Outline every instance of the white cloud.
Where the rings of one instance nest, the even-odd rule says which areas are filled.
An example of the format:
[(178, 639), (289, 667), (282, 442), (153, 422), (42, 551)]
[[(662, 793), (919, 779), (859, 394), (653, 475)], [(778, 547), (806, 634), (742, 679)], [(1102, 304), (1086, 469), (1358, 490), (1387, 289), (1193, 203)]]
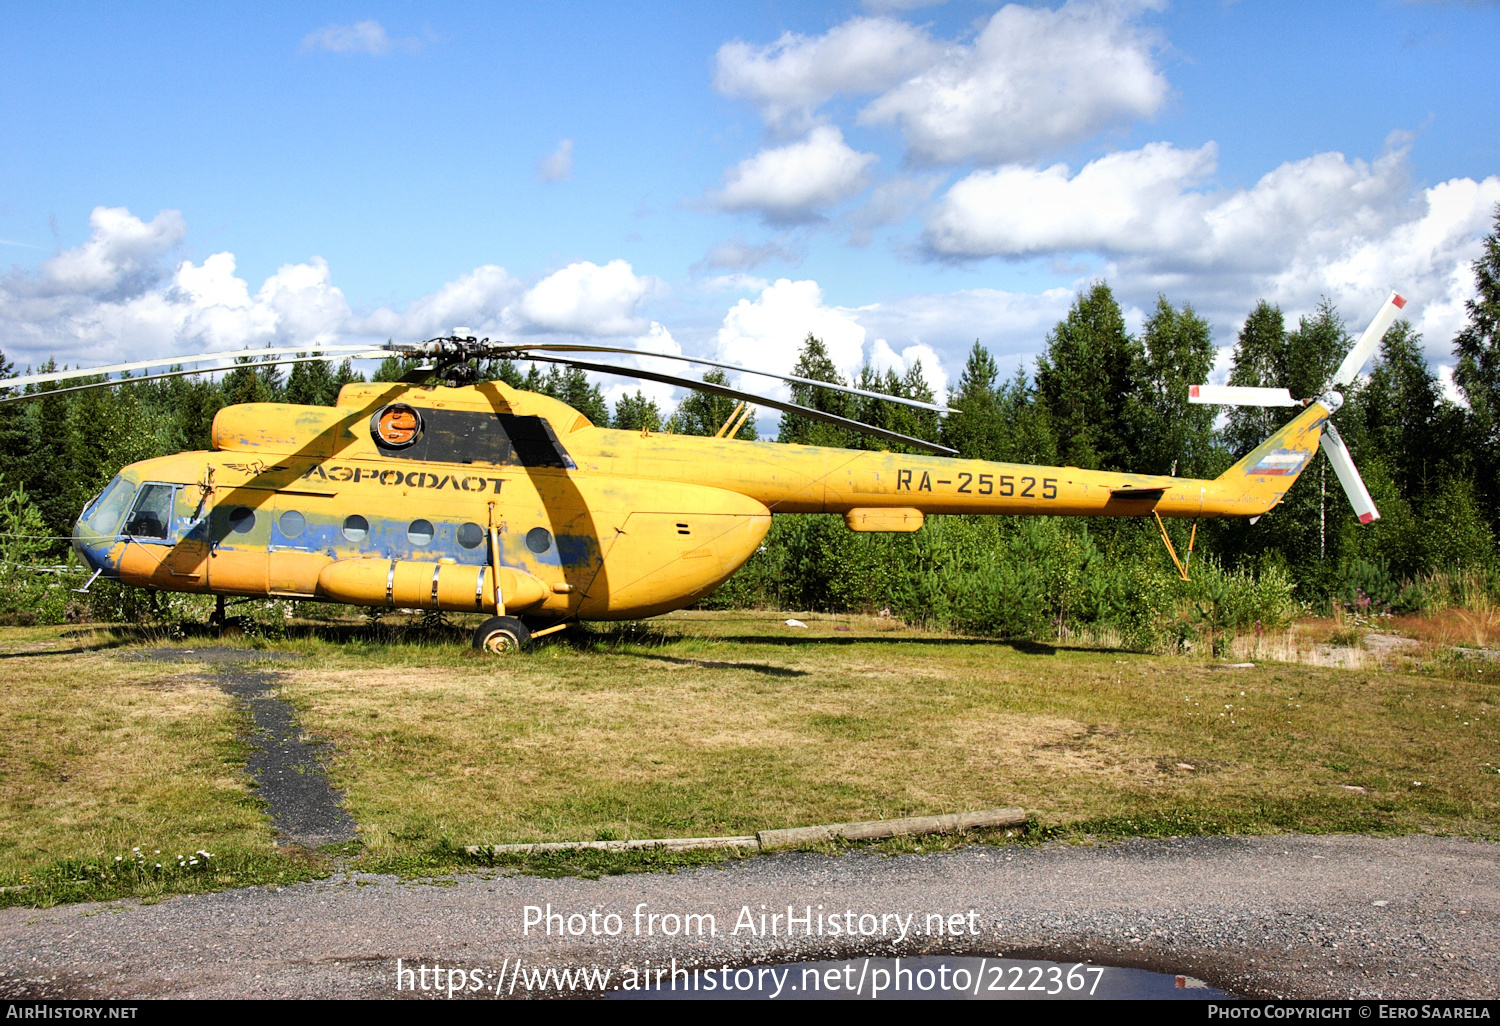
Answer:
[(1472, 292), (1471, 264), (1500, 197), (1500, 177), (1455, 179), (1412, 193), (1405, 148), (1397, 146), (1370, 163), (1329, 152), (1279, 166), (1247, 190), (1202, 188), (1215, 169), (1214, 146), (1189, 151), (1158, 143), (1096, 160), (1071, 177), (1064, 165), (1038, 170), (1012, 166), (972, 174), (951, 188), (927, 226), (926, 245), (938, 255), (969, 257), (1097, 252), (1112, 258), (1104, 273), (1122, 295), (1145, 303), (1160, 290), (1178, 302), (1191, 301), (1223, 330), (1237, 324), (1259, 298), (1278, 303), (1292, 315), (1312, 308), (1326, 294), (1355, 325), (1362, 325), (1389, 289), (1398, 287), (1413, 300), (1413, 322), (1426, 336), (1431, 355), (1441, 358), (1464, 317), (1463, 302)]
[(186, 224), (179, 211), (163, 210), (147, 224), (132, 215), (126, 208), (109, 208), (95, 207), (90, 216), (91, 235), (82, 246), (61, 253), (44, 262), (38, 289), (44, 294), (64, 294), (71, 293), (106, 294), (139, 285), (159, 275), (158, 260), (182, 241), (186, 233)]
[(564, 138), (555, 150), (540, 160), (538, 164), (538, 178), (545, 182), (558, 182), (570, 179), (572, 175), (572, 161), (573, 141), (569, 138)]
[[(794, 366), (809, 332), (823, 341), (833, 362), (847, 378), (857, 373), (864, 360), (865, 329), (845, 310), (824, 306), (822, 289), (813, 280), (793, 281), (783, 278), (771, 284), (754, 300), (740, 299), (726, 314), (715, 341), (719, 360), (753, 368), (789, 373)], [(768, 387), (766, 378), (742, 377), (739, 387), (785, 396), (785, 387)]]
[(924, 372), (930, 381), (948, 377), (945, 368), (961, 368), (973, 343), (978, 340), (997, 358), (1006, 374), (1022, 363), (1028, 367), (1047, 332), (1065, 315), (1074, 293), (1069, 289), (1057, 288), (1038, 294), (1016, 293), (987, 288), (975, 288), (946, 293), (918, 294), (848, 310), (876, 338), (892, 340), (887, 347), (901, 350), (904, 368), (907, 353), (919, 345), (935, 353), (941, 364), (935, 365), (923, 358)]
[[(1090, 137), (1111, 126), (1155, 114), (1164, 103), (1169, 89), (1154, 60), (1155, 38), (1131, 22), (1144, 4), (1073, 1), (1056, 10), (1009, 4), (992, 15), (971, 43), (934, 40), (926, 30), (888, 17), (856, 17), (815, 38), (788, 33), (766, 47), (735, 40), (719, 48), (714, 84), (721, 92), (755, 103), (769, 127), (782, 132), (803, 130), (816, 121), (818, 108), (834, 97), (879, 94), (858, 114), (861, 123), (897, 125), (904, 133), (913, 160), (930, 164), (1031, 159)], [(885, 0), (886, 10), (917, 5), (900, 0)]]
[(491, 264), (481, 266), (444, 285), (436, 292), (413, 301), (400, 311), (383, 307), (351, 320), (348, 331), (361, 336), (410, 340), (430, 338), (445, 335), (458, 325), (474, 328), (482, 336), (500, 336), (514, 327), (514, 318), (510, 311), (514, 302), (524, 291), (523, 284), (502, 267)]
[(305, 36), (301, 43), (300, 51), (323, 50), (336, 53), (361, 53), (376, 56), (384, 55), (395, 49), (414, 51), (421, 48), (423, 40), (415, 37), (397, 39), (390, 37), (383, 26), (376, 20), (366, 20), (346, 25), (330, 24)]
[(873, 101), (859, 115), (863, 123), (894, 123), (904, 131), (913, 159), (936, 165), (974, 160), (989, 162), (1029, 159), (1088, 138), (1111, 125), (1153, 115), (1167, 98), (1168, 85), (1154, 63), (1152, 37), (1128, 21), (1137, 5), (1071, 2), (1056, 10), (1009, 5), (994, 13), (971, 46), (949, 45), (938, 61)]
[(814, 110), (835, 95), (879, 92), (901, 81), (906, 75), (931, 64), (941, 49), (923, 30), (889, 18), (854, 18), (815, 38), (785, 32), (774, 44), (758, 47), (738, 40), (725, 44), (718, 50), (714, 86), (724, 94), (749, 100), (759, 108), (767, 123), (779, 129), (799, 131), (810, 125)]
[(940, 401), (946, 393), (947, 377), (941, 357), (932, 347), (922, 343), (909, 345), (897, 353), (886, 339), (878, 338), (869, 346), (868, 363), (877, 372), (894, 371), (898, 377), (904, 376), (917, 361), (921, 363), (923, 376)]
[(941, 5), (947, 0), (862, 0), (862, 4), (866, 9), (880, 12), (897, 11), (903, 11)]
[(865, 188), (867, 168), (878, 159), (875, 155), (857, 152), (845, 144), (842, 134), (835, 126), (818, 126), (802, 141), (762, 151), (727, 171), (725, 187), (713, 197), (723, 210), (755, 210), (772, 223), (792, 223), (817, 219), (819, 209), (836, 204)]
[(15, 270), (0, 276), (0, 337), (5, 340), (6, 357), (21, 366), (38, 364), (50, 356), (75, 366), (276, 344), (307, 345), (415, 340), (447, 333), (454, 325), (465, 324), (495, 338), (514, 333), (543, 333), (567, 336), (640, 335), (656, 346), (675, 344), (659, 325), (653, 327), (635, 314), (641, 299), (661, 285), (655, 278), (637, 276), (625, 261), (571, 264), (528, 288), (502, 267), (486, 264), (403, 306), (353, 312), (322, 257), (283, 265), (255, 290), (237, 274), (234, 254), (219, 252), (199, 262), (166, 263), (166, 253), (182, 239), (187, 228), (176, 211), (164, 211), (147, 223), (123, 209), (96, 208), (88, 241), (46, 261), (33, 271)]
[[(924, 375), (939, 395), (956, 376), (976, 338), (996, 357), (1006, 375), (1023, 364), (1028, 370), (1048, 330), (1065, 315), (1074, 295), (1070, 289), (1052, 289), (1037, 295), (980, 288), (947, 293), (915, 295), (860, 307), (828, 306), (816, 281), (780, 279), (766, 287), (756, 299), (741, 299), (727, 311), (716, 338), (717, 358), (744, 366), (787, 373), (793, 369), (809, 332), (822, 339), (839, 371), (851, 381), (867, 361), (878, 369), (891, 368), (902, 374), (920, 358)], [(736, 383), (747, 390), (785, 398), (790, 390), (760, 377), (744, 376)]]
[[(655, 402), (665, 421), (675, 409), (677, 388), (673, 385), (646, 380), (634, 380), (611, 375), (600, 376), (601, 390), (612, 412), (621, 397), (635, 395), (637, 390)], [(665, 353), (682, 355), (682, 348), (671, 335), (670, 331), (658, 322), (651, 322), (645, 333), (631, 340), (628, 344), (642, 353)], [(696, 370), (690, 365), (671, 360), (653, 360), (644, 355), (627, 358), (625, 365), (681, 377), (693, 377)]]
[(749, 244), (742, 237), (717, 244), (711, 248), (701, 261), (694, 265), (694, 270), (705, 268), (718, 268), (745, 271), (774, 260), (796, 264), (801, 258), (801, 254), (777, 241), (773, 241), (758, 245)]
[(712, 277), (701, 282), (700, 287), (702, 291), (711, 293), (722, 292), (759, 293), (772, 284), (767, 279), (748, 274), (736, 272)]
[(547, 277), (528, 290), (515, 309), (521, 330), (599, 335), (621, 335), (638, 333), (647, 327), (636, 313), (637, 306), (658, 284), (655, 278), (637, 276), (627, 261), (616, 259), (601, 267), (587, 261), (573, 263)]
[(1090, 163), (1071, 178), (1066, 164), (1037, 169), (1014, 165), (972, 173), (951, 187), (926, 227), (926, 243), (934, 252), (945, 256), (1028, 255), (1085, 250), (1114, 251), (1126, 249), (1164, 251), (1192, 245), (1202, 236), (1209, 196), (1186, 191), (1216, 169), (1216, 150), (1212, 142), (1197, 150), (1180, 150), (1166, 143), (1153, 143), (1141, 149), (1110, 154)]
[(873, 241), (874, 230), (879, 227), (900, 222), (918, 211), (929, 199), (942, 180), (936, 176), (916, 177), (898, 176), (880, 183), (872, 189), (869, 198), (848, 217), (851, 225), (850, 245), (864, 246)]

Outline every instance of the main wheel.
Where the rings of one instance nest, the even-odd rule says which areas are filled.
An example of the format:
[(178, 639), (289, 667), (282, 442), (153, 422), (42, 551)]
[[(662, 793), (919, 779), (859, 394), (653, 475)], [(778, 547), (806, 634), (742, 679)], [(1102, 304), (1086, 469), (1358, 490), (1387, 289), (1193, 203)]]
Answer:
[(496, 616), (490, 618), (480, 625), (473, 635), (473, 645), (475, 649), (498, 655), (506, 655), (523, 651), (530, 643), (531, 633), (518, 618), (507, 616)]

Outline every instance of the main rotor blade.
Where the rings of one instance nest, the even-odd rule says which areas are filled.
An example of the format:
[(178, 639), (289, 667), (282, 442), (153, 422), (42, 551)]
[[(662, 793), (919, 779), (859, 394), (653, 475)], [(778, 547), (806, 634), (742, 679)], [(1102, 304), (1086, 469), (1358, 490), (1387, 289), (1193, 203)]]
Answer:
[[(368, 353), (380, 347), (368, 345), (360, 346), (341, 345), (337, 346), (317, 346), (303, 345), (169, 357), (89, 368), (83, 368), (0, 379), (0, 387), (10, 388), (97, 375), (117, 373), (160, 366), (259, 357), (289, 353)], [(380, 359), (392, 354), (381, 352)]]
[(1351, 383), (1378, 346), (1384, 335), (1406, 304), (1406, 298), (1393, 291), (1353, 348), (1349, 352), (1331, 379), (1329, 387), (1341, 387)]
[[(21, 393), (0, 397), (0, 404), (101, 388), (116, 387), (122, 385), (182, 376), (217, 373), (232, 370), (240, 366), (264, 367), (325, 360), (324, 356), (309, 356), (267, 361), (258, 361), (253, 364), (235, 364), (213, 368), (172, 371), (130, 378), (119, 378), (63, 388), (27, 393)], [(363, 357), (357, 356), (351, 358), (383, 359), (390, 354), (384, 351), (367, 351)], [(0, 389), (12, 388), (13, 379), (0, 379)], [(78, 372), (70, 372), (70, 377), (89, 376)]]
[(1273, 407), (1302, 405), (1285, 389), (1245, 386), (1219, 386), (1203, 384), (1189, 386), (1189, 402), (1197, 404), (1212, 404)]
[(779, 410), (913, 447), (933, 454), (949, 456), (956, 455), (956, 450), (930, 442), (796, 404), (772, 399), (717, 384), (632, 368), (626, 368), (565, 358), (536, 355), (527, 358), (620, 376), (661, 382), (713, 394)]
[(1379, 519), (1380, 515), (1353, 462), (1349, 450), (1331, 422), (1325, 424), (1320, 443), (1349, 499), (1361, 524), (1367, 524)]
[(650, 352), (620, 347), (566, 344), (513, 344), (518, 356), (530, 351), (567, 352), (591, 352), (612, 353), (673, 360), (773, 378), (891, 402), (941, 413), (957, 413), (962, 412), (939, 404), (881, 393), (833, 383), (750, 368), (696, 357)]

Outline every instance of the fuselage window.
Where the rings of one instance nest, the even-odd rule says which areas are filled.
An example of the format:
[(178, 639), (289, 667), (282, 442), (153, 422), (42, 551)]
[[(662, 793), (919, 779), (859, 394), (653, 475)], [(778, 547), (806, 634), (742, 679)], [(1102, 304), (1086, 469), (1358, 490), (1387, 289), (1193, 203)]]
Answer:
[(549, 531), (542, 527), (535, 527), (528, 532), (525, 539), (527, 547), (533, 552), (539, 554), (546, 552), (551, 547), (552, 537)]
[(425, 546), (432, 542), (434, 535), (434, 528), (430, 521), (423, 519), (419, 519), (411, 522), (408, 528), (408, 539), (411, 544), (419, 546)]
[(228, 515), (228, 520), (231, 530), (235, 533), (246, 534), (254, 529), (256, 522), (256, 516), (252, 509), (242, 506), (238, 506), (231, 509)]
[(412, 413), (411, 440), (398, 442), (393, 439), (407, 437), (405, 430), (388, 429), (383, 419), (394, 406), (383, 411), (372, 426), (372, 436), (383, 455), (394, 458), (451, 463), (475, 463), (542, 468), (576, 469), (576, 465), (557, 439), (549, 423), (543, 417), (432, 408), (421, 411), (419, 422)]
[(352, 543), (357, 543), (364, 540), (368, 533), (369, 527), (368, 521), (362, 516), (356, 514), (348, 516), (343, 523), (342, 532), (345, 538)]
[(126, 525), (126, 533), (135, 538), (167, 540), (171, 519), (173, 495), (176, 486), (168, 484), (145, 484), (139, 493)]
[(475, 523), (469, 522), (461, 525), (458, 529), (456, 535), (459, 545), (466, 549), (476, 549), (484, 542), (485, 530)]
[(305, 516), (297, 510), (287, 510), (280, 514), (278, 525), (283, 536), (289, 539), (294, 539), (300, 536), (306, 528)]

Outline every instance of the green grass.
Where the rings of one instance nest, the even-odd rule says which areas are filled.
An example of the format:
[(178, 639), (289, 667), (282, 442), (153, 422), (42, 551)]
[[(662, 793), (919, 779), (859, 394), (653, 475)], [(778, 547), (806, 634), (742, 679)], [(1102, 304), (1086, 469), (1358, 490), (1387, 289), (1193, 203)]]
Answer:
[[(1496, 685), (1473, 674), (1411, 673), (1264, 663), (1251, 670), (1218, 670), (1198, 659), (986, 641), (906, 628), (889, 620), (801, 615), (809, 630), (785, 627), (785, 613), (678, 613), (641, 626), (598, 628), (507, 661), (477, 655), (448, 634), (324, 627), (283, 640), (242, 639), (247, 654), (291, 653), (298, 659), (269, 662), (308, 732), (334, 742), (331, 772), (362, 832), (357, 848), (291, 855), (275, 848), (263, 806), (243, 775), (245, 714), (214, 685), (209, 666), (122, 658), (154, 642), (134, 636), (34, 628), (0, 629), (0, 654), (10, 666), (0, 693), (7, 729), (0, 737), (0, 887), (0, 904), (42, 904), (304, 879), (343, 866), (421, 876), (464, 868), (545, 874), (653, 871), (723, 862), (727, 853), (585, 853), (474, 860), (463, 845), (754, 833), (757, 829), (1019, 805), (1034, 818), (1026, 839), (1112, 840), (1124, 837), (1289, 831), (1428, 832), (1495, 838), (1500, 817)], [(167, 853), (214, 852), (214, 870), (130, 879), (107, 868), (136, 848)], [(972, 837), (884, 841), (877, 851), (943, 850)]]

